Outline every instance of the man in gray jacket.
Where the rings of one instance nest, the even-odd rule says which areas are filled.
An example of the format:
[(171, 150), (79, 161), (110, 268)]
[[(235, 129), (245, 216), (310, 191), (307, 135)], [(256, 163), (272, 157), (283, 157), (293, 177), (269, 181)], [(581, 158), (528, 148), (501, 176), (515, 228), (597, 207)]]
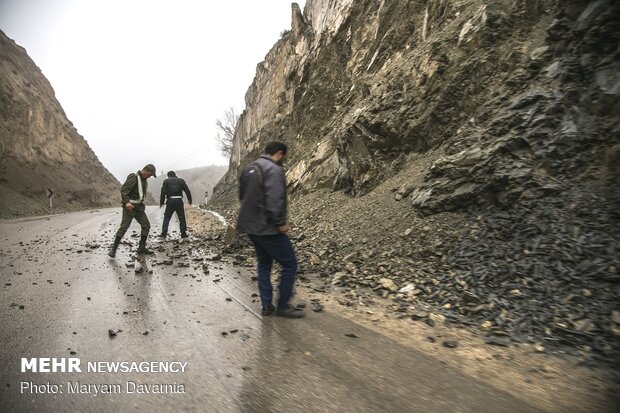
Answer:
[[(242, 173), (239, 180), (239, 195), (241, 205), (237, 222), (237, 232), (248, 234), (255, 247), (257, 258), (258, 283), (262, 307), (262, 314), (266, 316), (275, 313), (280, 316), (298, 318), (304, 315), (303, 311), (292, 307), (289, 303), (291, 298), (297, 270), (297, 261), (293, 247), (288, 237), (287, 204), (286, 183), (282, 165), (286, 157), (287, 146), (280, 142), (271, 142), (266, 145), (265, 154), (250, 164)], [(270, 278), (272, 266), (274, 260), (282, 266), (279, 288), (279, 297), (276, 309), (272, 303), (273, 289)]]

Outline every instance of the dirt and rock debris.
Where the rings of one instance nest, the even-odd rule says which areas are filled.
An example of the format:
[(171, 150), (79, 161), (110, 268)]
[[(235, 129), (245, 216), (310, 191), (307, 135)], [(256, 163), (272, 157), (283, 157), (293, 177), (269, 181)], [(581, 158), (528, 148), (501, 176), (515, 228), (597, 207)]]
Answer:
[[(228, 245), (224, 242), (227, 228), (216, 215), (197, 208), (186, 208), (190, 237), (183, 240), (176, 231), (164, 242), (151, 234), (148, 245), (156, 254), (147, 256), (136, 256), (140, 228), (131, 228), (115, 259), (107, 257), (107, 249), (112, 241), (117, 219), (110, 220), (98, 232), (84, 236), (78, 224), (64, 231), (37, 234), (22, 241), (4, 242), (0, 258), (5, 263), (8, 276), (2, 290), (14, 295), (6, 301), (7, 311), (18, 317), (32, 314), (40, 304), (31, 296), (20, 294), (24, 281), (40, 294), (47, 290), (49, 297), (62, 295), (59, 291), (67, 291), (70, 306), (84, 310), (98, 306), (118, 315), (86, 328), (75, 322), (61, 326), (68, 354), (84, 354), (84, 349), (77, 345), (74, 337), (97, 334), (108, 346), (120, 346), (127, 342), (147, 337), (159, 340), (164, 334), (182, 334), (178, 326), (196, 325), (202, 328), (211, 325), (213, 319), (203, 308), (209, 287), (217, 289), (224, 283), (223, 293), (213, 305), (225, 309), (230, 305), (241, 304), (249, 311), (260, 312), (260, 305), (256, 286), (228, 294), (225, 289), (233, 283), (256, 282), (254, 252), (244, 240)], [(470, 375), (535, 404), (548, 411), (609, 411), (618, 383), (618, 375), (592, 360), (586, 351), (577, 357), (556, 357), (561, 353), (514, 341), (503, 347), (504, 337), (495, 336), (484, 345), (484, 335), (477, 334), (477, 329), (460, 328), (439, 310), (401, 311), (402, 303), (395, 297), (402, 288), (397, 279), (383, 280), (384, 288), (376, 291), (358, 286), (354, 288), (332, 284), (333, 279), (325, 272), (309, 266), (307, 255), (314, 251), (310, 246), (310, 224), (305, 229), (296, 224), (292, 233), (300, 258), (300, 272), (294, 304), (304, 308), (309, 315), (307, 322), (335, 314), (354, 321), (339, 333), (348, 340), (362, 342), (368, 339), (368, 328), (413, 349), (422, 351)], [(257, 333), (236, 317), (224, 318), (224, 324), (211, 332), (219, 340), (251, 342)], [(160, 306), (165, 302), (173, 306), (191, 296), (191, 305), (179, 307), (170, 315)], [(110, 293), (121, 296), (117, 308), (107, 308)], [(155, 306), (164, 317), (155, 323), (147, 322)], [(158, 283), (168, 283), (167, 296), (158, 296)], [(397, 288), (396, 294), (383, 299), (382, 290)], [(401, 228), (391, 239), (413, 237), (414, 233), (405, 236)], [(394, 214), (406, 205), (387, 197), (395, 206)], [(17, 262), (33, 263), (26, 271), (18, 267)], [(393, 194), (388, 180), (384, 195)], [(100, 275), (110, 271), (114, 282)], [(328, 246), (337, 255), (338, 246)], [(196, 331), (192, 328), (185, 331), (193, 335)], [(330, 262), (329, 251), (323, 259)], [(619, 315), (614, 313), (613, 320), (618, 321)]]
[[(447, 317), (444, 307), (431, 305), (406, 293), (414, 290), (387, 277), (375, 283), (381, 288), (372, 288), (355, 283), (346, 284), (334, 283), (334, 277), (329, 276), (335, 269), (321, 271), (319, 261), (339, 263), (344, 252), (333, 242), (325, 242), (323, 251), (327, 251), (322, 258), (313, 245), (317, 242), (307, 238), (308, 227), (295, 224), (290, 235), (297, 250), (300, 266), (294, 304), (307, 311), (322, 312), (333, 312), (402, 343), (431, 353), (437, 358), (470, 374), (493, 382), (496, 387), (527, 396), (551, 411), (562, 411), (569, 406), (575, 409), (608, 409), (611, 395), (620, 381), (614, 369), (609, 368), (609, 360), (593, 357), (592, 351), (584, 348), (576, 349), (569, 345), (548, 345), (534, 341), (514, 340), (511, 335), (487, 332), (499, 327), (472, 327), (471, 323), (455, 321), (454, 317)], [(187, 211), (191, 242), (202, 247), (204, 259), (244, 268), (239, 274), (257, 281), (255, 274), (256, 263), (253, 248), (243, 236), (235, 238), (230, 245), (225, 242), (226, 226), (207, 210), (192, 209)], [(401, 228), (380, 242), (372, 245), (370, 249), (379, 249), (382, 243), (390, 244), (396, 249), (403, 241), (416, 246), (411, 240), (412, 234), (406, 236)], [(352, 339), (364, 340), (364, 336), (355, 330), (342, 333)], [(352, 240), (345, 235), (338, 241), (345, 247)], [(258, 293), (253, 295), (255, 306), (259, 309)], [(562, 405), (556, 405), (558, 394), (563, 400)], [(276, 267), (271, 276), (277, 280), (278, 272)], [(314, 265), (310, 264), (313, 256), (318, 257)], [(386, 227), (387, 232), (398, 228)], [(388, 187), (386, 193), (393, 193)], [(580, 389), (577, 393), (570, 389)], [(614, 313), (617, 319), (620, 313)]]

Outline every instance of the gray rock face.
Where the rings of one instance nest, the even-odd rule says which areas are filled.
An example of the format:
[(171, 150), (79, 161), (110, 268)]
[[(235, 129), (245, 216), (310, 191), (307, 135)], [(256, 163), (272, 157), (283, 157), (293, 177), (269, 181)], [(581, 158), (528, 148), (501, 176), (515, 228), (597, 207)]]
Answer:
[[(256, 76), (246, 95), (246, 108), (239, 123), (228, 173), (216, 189), (215, 197), (231, 202), (239, 170), (259, 154), (267, 141), (277, 139), (287, 142), (291, 148), (287, 177), (292, 189), (304, 192), (325, 188), (361, 196), (405, 166), (404, 153), (424, 153), (431, 148), (444, 147), (444, 157), (431, 169), (425, 183), (418, 187), (413, 205), (425, 213), (458, 208), (480, 202), (503, 202), (507, 192), (510, 203), (518, 194), (512, 190), (532, 180), (541, 188), (549, 183), (532, 171), (539, 160), (549, 158), (549, 150), (563, 135), (578, 139), (611, 131), (618, 118), (611, 115), (618, 104), (618, 63), (597, 46), (597, 38), (603, 39), (611, 54), (616, 29), (612, 26), (614, 8), (604, 1), (591, 2), (583, 11), (570, 9), (576, 20), (546, 18), (544, 14), (563, 13), (549, 1), (517, 5), (463, 4), (448, 1), (425, 6), (410, 1), (378, 5), (368, 1), (312, 1), (307, 2), (304, 15), (293, 5), (292, 32), (286, 32), (258, 66)], [(564, 140), (563, 148), (579, 146)], [(458, 174), (463, 180), (443, 179)], [(606, 119), (591, 119), (601, 113)]]
[(45, 212), (49, 213), (46, 187), (55, 190), (54, 205), (57, 209), (70, 210), (118, 205), (120, 184), (100, 162), (83, 137), (79, 135), (56, 99), (52, 87), (26, 52), (0, 31), (0, 193), (0, 216), (5, 217)]

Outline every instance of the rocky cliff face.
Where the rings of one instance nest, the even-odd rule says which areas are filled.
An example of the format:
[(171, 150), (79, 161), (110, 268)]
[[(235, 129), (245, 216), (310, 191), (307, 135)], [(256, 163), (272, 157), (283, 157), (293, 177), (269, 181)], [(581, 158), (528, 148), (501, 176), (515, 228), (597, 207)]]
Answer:
[(491, 335), (546, 343), (579, 343), (604, 355), (617, 354), (620, 319), (612, 317), (618, 301), (619, 214), (620, 110), (619, 4), (610, 0), (558, 2), (549, 0), (459, 1), (347, 1), (308, 0), (304, 14), (294, 4), (292, 29), (280, 39), (257, 68), (236, 133), (229, 171), (216, 188), (217, 203), (234, 216), (238, 171), (257, 156), (268, 140), (282, 140), (290, 146), (287, 176), (291, 197), (291, 220), (297, 227), (297, 245), (305, 271), (323, 272), (330, 286), (351, 288), (351, 306), (377, 294), (394, 301), (394, 308), (420, 317), (432, 310), (451, 322), (482, 326)]
[[(355, 2), (343, 1), (308, 1), (304, 16), (294, 4), (292, 31), (285, 34), (258, 66), (256, 77), (246, 96), (246, 108), (241, 118), (225, 183), (233, 183), (240, 168), (256, 155), (268, 139), (282, 139), (292, 147), (288, 178), (294, 189), (308, 191), (324, 187), (359, 195), (368, 192), (388, 175), (400, 170), (408, 153), (423, 152), (449, 143), (450, 149), (431, 172), (436, 176), (449, 165), (469, 166), (493, 163), (505, 151), (520, 152), (522, 162), (540, 146), (557, 149), (557, 145), (540, 138), (541, 134), (565, 140), (567, 136), (600, 134), (617, 124), (618, 67), (615, 59), (614, 16), (610, 1), (578, 2), (560, 7), (549, 1), (505, 1), (499, 2), (467, 1)], [(415, 205), (427, 210), (452, 209), (445, 196), (428, 199), (423, 194), (453, 194), (458, 188), (458, 198), (505, 200), (505, 182), (536, 178), (543, 187), (547, 182), (528, 165), (518, 175), (510, 165), (503, 165), (514, 172), (496, 170), (478, 182), (468, 176), (445, 185), (432, 179), (415, 193)], [(219, 191), (224, 194), (228, 187), (221, 185)]]
[(118, 189), (120, 184), (99, 161), (82, 136), (78, 134), (55, 97), (52, 87), (36, 65), (28, 56), (26, 52), (0, 31), (0, 193), (0, 216), (6, 217), (49, 212), (49, 205), (46, 195), (46, 188), (55, 190), (54, 203), (55, 210), (71, 210), (91, 207), (110, 206), (118, 204)]

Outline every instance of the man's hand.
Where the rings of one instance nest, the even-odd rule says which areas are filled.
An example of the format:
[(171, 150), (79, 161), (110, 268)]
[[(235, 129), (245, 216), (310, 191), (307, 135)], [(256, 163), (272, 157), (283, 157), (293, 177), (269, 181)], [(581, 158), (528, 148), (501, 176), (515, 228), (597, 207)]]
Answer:
[(288, 224), (284, 224), (286, 225), (278, 226), (277, 228), (280, 233), (284, 234), (288, 233), (289, 229), (289, 225)]
[(125, 205), (125, 206), (128, 210), (132, 210), (134, 207), (132, 206), (134, 205), (129, 202), (128, 201)]

